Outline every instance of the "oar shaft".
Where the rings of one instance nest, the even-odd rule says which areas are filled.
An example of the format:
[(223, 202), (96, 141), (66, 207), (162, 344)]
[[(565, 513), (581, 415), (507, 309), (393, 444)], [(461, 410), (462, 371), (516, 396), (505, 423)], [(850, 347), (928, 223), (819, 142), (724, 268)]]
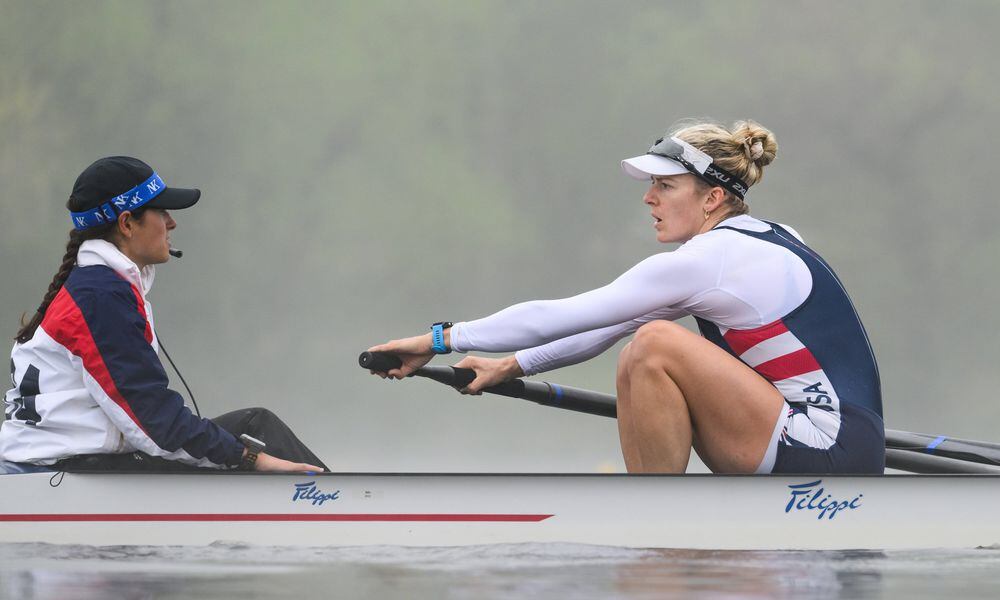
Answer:
[[(614, 396), (556, 384), (516, 379), (483, 390), (489, 393), (529, 400), (542, 405), (607, 417), (616, 417), (616, 400)], [(475, 372), (471, 369), (437, 366), (425, 366), (413, 374), (424, 377), (459, 388), (467, 386), (475, 377)]]
[(913, 473), (932, 474), (1000, 474), (1000, 467), (946, 457), (929, 455), (914, 451), (886, 447), (886, 467)]
[(945, 436), (937, 436), (886, 429), (886, 447), (895, 449), (919, 452), (925, 454), (991, 465), (1000, 465), (1000, 451), (995, 444), (984, 442), (977, 442), (949, 438)]

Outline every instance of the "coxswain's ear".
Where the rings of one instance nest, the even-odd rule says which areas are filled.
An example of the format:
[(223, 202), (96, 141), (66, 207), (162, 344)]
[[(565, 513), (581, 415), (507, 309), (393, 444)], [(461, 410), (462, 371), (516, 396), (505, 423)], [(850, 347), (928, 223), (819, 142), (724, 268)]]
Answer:
[(131, 211), (124, 211), (117, 216), (117, 227), (120, 234), (127, 238), (131, 238), (132, 234), (133, 220)]

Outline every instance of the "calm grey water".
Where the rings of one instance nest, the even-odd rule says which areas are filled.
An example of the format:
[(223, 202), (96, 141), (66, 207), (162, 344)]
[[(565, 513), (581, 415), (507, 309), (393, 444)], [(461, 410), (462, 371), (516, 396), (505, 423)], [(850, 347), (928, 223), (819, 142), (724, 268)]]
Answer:
[(954, 551), (878, 552), (644, 550), (567, 544), (527, 544), (428, 549), (396, 547), (340, 548), (275, 548), (222, 544), (200, 547), (108, 547), (0, 544), (0, 597), (19, 600), (40, 599), (305, 598), (610, 598), (633, 599), (656, 598), (995, 598), (1000, 597), (1000, 548)]

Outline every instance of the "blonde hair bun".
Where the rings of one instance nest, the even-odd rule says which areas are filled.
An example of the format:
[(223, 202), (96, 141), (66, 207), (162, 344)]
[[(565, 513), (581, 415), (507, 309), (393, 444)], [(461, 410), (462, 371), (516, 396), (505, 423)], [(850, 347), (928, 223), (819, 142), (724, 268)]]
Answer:
[(738, 140), (743, 147), (746, 158), (753, 162), (759, 167), (763, 167), (771, 163), (775, 158), (777, 150), (777, 145), (774, 135), (767, 129), (752, 120), (737, 121), (732, 128), (734, 141)]
[(763, 178), (763, 168), (774, 160), (778, 147), (774, 134), (758, 123), (749, 119), (738, 121), (728, 128), (714, 121), (698, 119), (683, 121), (676, 125), (671, 134), (687, 142), (711, 156), (715, 163), (741, 179), (749, 186), (753, 186)]

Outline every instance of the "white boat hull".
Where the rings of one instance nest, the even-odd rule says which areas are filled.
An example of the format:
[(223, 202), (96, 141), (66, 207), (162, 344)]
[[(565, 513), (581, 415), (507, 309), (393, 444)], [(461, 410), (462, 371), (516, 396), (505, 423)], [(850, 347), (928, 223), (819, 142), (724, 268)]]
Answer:
[(0, 542), (34, 542), (99, 545), (198, 545), (221, 541), (277, 546), (348, 546), (373, 545), (442, 546), (537, 542), (564, 542), (649, 548), (751, 549), (857, 549), (970, 548), (1000, 544), (1000, 477), (989, 475), (847, 477), (819, 476), (714, 476), (382, 474), (326, 474), (314, 476), (242, 473), (204, 474), (65, 474), (57, 486), (58, 474), (0, 475)]

